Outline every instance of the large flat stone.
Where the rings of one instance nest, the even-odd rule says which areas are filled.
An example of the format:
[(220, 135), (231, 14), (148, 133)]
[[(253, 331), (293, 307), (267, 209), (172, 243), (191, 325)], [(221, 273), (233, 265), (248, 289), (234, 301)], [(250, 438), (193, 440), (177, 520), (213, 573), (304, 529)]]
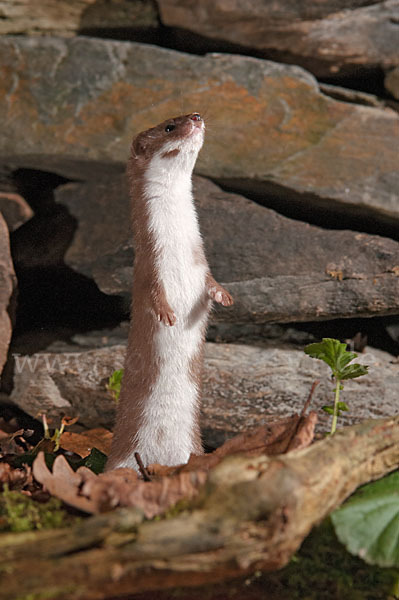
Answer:
[[(194, 190), (209, 263), (216, 278), (225, 284), (235, 298), (235, 307), (215, 311), (213, 318), (234, 322), (240, 321), (277, 322), (311, 321), (344, 317), (360, 317), (399, 313), (399, 243), (390, 239), (344, 230), (326, 230), (284, 217), (241, 196), (222, 191), (218, 186), (203, 178), (194, 177)], [(105, 294), (128, 295), (131, 289), (133, 255), (128, 198), (125, 178), (121, 175), (86, 184), (70, 183), (59, 188), (55, 195), (57, 203), (64, 206), (77, 223), (77, 229), (65, 256), (66, 263), (75, 270), (93, 279)]]
[[(209, 431), (209, 438), (220, 441), (246, 429), (261, 424), (273, 416), (287, 416), (300, 411), (315, 380), (319, 380), (310, 408), (316, 410), (319, 418), (318, 431), (328, 431), (331, 426), (331, 418), (322, 410), (322, 406), (332, 404), (334, 397), (329, 368), (320, 361), (307, 357), (301, 349), (287, 346), (275, 347), (271, 345), (259, 346), (232, 344), (208, 344), (206, 351), (203, 403), (203, 428)], [(351, 425), (366, 419), (397, 415), (397, 378), (399, 374), (399, 366), (389, 354), (368, 347), (356, 361), (370, 366), (369, 375), (345, 382), (342, 398), (349, 405), (349, 411), (341, 417), (340, 426)]]
[(0, 165), (33, 167), (56, 172), (75, 179), (97, 176), (104, 171), (104, 163), (123, 170), (128, 154), (132, 135), (175, 114), (195, 109), (206, 114), (209, 129), (196, 171), (241, 189), (276, 194), (285, 202), (285, 191), (295, 191), (298, 201), (332, 207), (343, 206), (359, 213), (365, 212), (397, 221), (399, 212), (398, 187), (399, 116), (393, 110), (339, 102), (322, 94), (312, 76), (300, 68), (247, 57), (215, 54), (201, 57), (145, 45), (84, 38), (67, 39), (4, 37), (0, 39), (1, 70), (0, 92), (4, 100), (1, 105)]
[(114, 371), (123, 367), (125, 346), (117, 345), (116, 346), (80, 351), (49, 352), (37, 353), (30, 356), (15, 355), (14, 384), (11, 400), (23, 410), (35, 418), (44, 411), (54, 426), (58, 426), (62, 416), (79, 416), (79, 423), (87, 427), (106, 426), (111, 427), (115, 414), (116, 405), (106, 386), (109, 378)]
[(304, 66), (319, 76), (355, 73), (361, 67), (389, 67), (399, 64), (399, 33), (397, 22), (399, 2), (395, 0), (369, 2), (365, 0), (324, 0), (316, 2), (312, 0), (268, 2), (261, 0), (243, 0), (229, 3), (224, 0), (203, 0), (199, 2), (183, 0), (158, 0), (162, 22), (166, 25), (185, 29), (218, 41), (222, 40), (266, 53), (270, 56)]
[[(319, 431), (328, 431), (331, 419), (320, 408), (334, 399), (327, 365), (305, 355), (302, 350), (292, 346), (221, 344), (207, 343), (203, 379), (202, 425), (206, 444), (215, 446), (237, 433), (245, 431), (275, 417), (287, 416), (300, 412), (314, 380), (322, 380), (314, 395), (311, 408), (319, 412)], [(116, 406), (106, 389), (107, 378), (113, 370), (121, 367), (125, 352), (125, 344), (94, 349), (78, 347), (32, 355), (24, 364), (24, 357), (19, 357), (19, 368), (15, 369), (12, 400), (32, 417), (44, 409), (56, 425), (63, 414), (79, 416), (79, 423), (87, 427), (105, 426), (112, 427)], [(397, 379), (399, 375), (399, 364), (392, 361), (392, 355), (369, 348), (358, 360), (370, 366), (370, 375), (346, 382), (343, 397), (351, 409), (342, 419), (341, 425), (351, 424), (367, 419), (397, 414)]]

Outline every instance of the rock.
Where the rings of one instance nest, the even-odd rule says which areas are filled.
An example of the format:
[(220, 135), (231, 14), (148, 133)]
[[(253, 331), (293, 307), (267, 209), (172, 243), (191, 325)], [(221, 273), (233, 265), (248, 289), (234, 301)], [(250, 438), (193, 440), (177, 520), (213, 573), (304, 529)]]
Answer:
[[(241, 196), (222, 191), (218, 186), (203, 178), (195, 177), (195, 195), (208, 258), (214, 277), (226, 285), (236, 300), (233, 308), (214, 311), (213, 318), (231, 322), (289, 322), (391, 314), (399, 311), (399, 243), (390, 239), (343, 230), (326, 230), (284, 217)], [(104, 293), (128, 296), (131, 286), (133, 256), (128, 199), (124, 176), (114, 176), (98, 182), (70, 183), (59, 188), (55, 194), (56, 200), (78, 224), (75, 234), (65, 256), (66, 263), (76, 271), (93, 279)]]
[(7, 358), (8, 350), (12, 332), (12, 323), (15, 307), (16, 279), (10, 252), (8, 227), (0, 213), (0, 376)]
[(72, 179), (97, 178), (105, 172), (104, 165), (124, 170), (133, 134), (179, 112), (195, 109), (209, 114), (209, 133), (197, 166), (199, 173), (223, 182), (236, 190), (240, 189), (279, 199), (280, 203), (290, 203), (293, 193), (296, 201), (308, 206), (351, 211), (356, 215), (366, 214), (397, 223), (399, 211), (398, 192), (399, 174), (397, 165), (399, 116), (393, 110), (340, 102), (321, 93), (313, 77), (300, 68), (248, 57), (216, 54), (200, 57), (146, 45), (85, 38), (66, 39), (3, 37), (0, 41), (0, 55), (3, 72), (0, 88), (4, 101), (1, 105), (0, 166), (34, 168), (54, 172)]
[[(215, 446), (237, 433), (245, 431), (270, 419), (300, 412), (314, 381), (320, 379), (321, 383), (316, 389), (311, 408), (319, 412), (319, 431), (328, 431), (331, 419), (320, 408), (334, 399), (327, 365), (310, 358), (297, 348), (290, 346), (223, 344), (207, 343), (203, 381), (203, 412), (202, 423), (206, 444)], [(17, 357), (14, 375), (14, 388), (11, 400), (33, 417), (44, 409), (57, 425), (62, 415), (79, 415), (79, 423), (87, 427), (112, 426), (116, 406), (106, 389), (106, 382), (113, 370), (122, 367), (125, 350), (124, 344), (93, 350), (82, 350), (71, 352), (38, 354), (28, 357)], [(341, 425), (351, 424), (365, 419), (393, 415), (397, 413), (397, 379), (399, 375), (399, 364), (393, 361), (392, 356), (380, 351), (369, 349), (358, 360), (370, 366), (370, 375), (346, 382), (343, 397), (351, 409), (341, 420)]]
[(368, 93), (339, 86), (324, 83), (320, 83), (319, 86), (320, 90), (325, 94), (333, 98), (341, 101), (353, 103), (361, 105), (383, 108), (385, 105), (383, 101), (375, 95)]
[(143, 27), (158, 26), (156, 7), (153, 2), (146, 0), (131, 0), (127, 1), (113, 0), (40, 0), (40, 2), (33, 2), (29, 0), (0, 0), (0, 35), (10, 34), (41, 35), (45, 34), (60, 35), (73, 35), (80, 31), (121, 29)]
[[(322, 406), (333, 403), (334, 395), (328, 367), (320, 361), (307, 357), (302, 350), (291, 346), (256, 346), (233, 344), (213, 344), (207, 343), (203, 390), (203, 426), (207, 443), (212, 446), (217, 445), (237, 433), (261, 424), (267, 419), (299, 413), (315, 380), (320, 380), (320, 385), (316, 388), (310, 408), (317, 411), (319, 422), (317, 428), (319, 432), (330, 431), (331, 417), (322, 411)], [(399, 374), (399, 366), (392, 356), (382, 351), (369, 348), (356, 361), (370, 366), (369, 375), (345, 383), (342, 399), (349, 405), (349, 411), (340, 418), (340, 426), (350, 425), (367, 419), (397, 414), (397, 397), (395, 380)]]
[(37, 268), (41, 269), (54, 267), (62, 264), (65, 253), (71, 242), (76, 225), (74, 221), (62, 206), (56, 206), (53, 210), (35, 214), (23, 227), (16, 231), (13, 237), (13, 257), (15, 266), (19, 273), (23, 270)]
[(25, 200), (18, 194), (10, 192), (0, 192), (0, 213), (2, 214), (10, 232), (15, 230), (28, 220), (31, 219), (34, 213)]
[(55, 199), (59, 207), (64, 207), (77, 225), (72, 241), (64, 256), (66, 264), (80, 273), (94, 280), (103, 293), (117, 295), (130, 294), (131, 288), (133, 259), (132, 238), (130, 220), (130, 205), (125, 175), (115, 175), (84, 183), (70, 183), (60, 187), (55, 192)]
[(265, 2), (261, 0), (227, 3), (223, 0), (204, 0), (200, 2), (188, 2), (184, 0), (158, 0), (163, 25), (185, 29), (205, 37), (240, 45), (247, 49), (257, 50), (272, 58), (302, 65), (320, 77), (326, 77), (338, 74), (356, 74), (360, 67), (386, 67), (398, 65), (399, 33), (397, 23), (399, 4), (398, 0), (370, 2), (360, 0), (346, 0), (314, 2), (310, 0), (303, 2), (282, 1), (278, 2)]
[(118, 345), (92, 350), (70, 352), (51, 352), (37, 353), (30, 356), (15, 355), (14, 384), (11, 401), (33, 417), (37, 417), (38, 413), (45, 412), (54, 426), (58, 426), (63, 415), (70, 416), (79, 415), (79, 423), (89, 428), (98, 426), (110, 426), (113, 422), (116, 404), (106, 386), (109, 378), (115, 370), (122, 368), (126, 346)]
[(391, 93), (394, 98), (399, 99), (399, 67), (395, 67), (397, 68), (390, 70), (385, 77), (384, 84), (386, 89)]

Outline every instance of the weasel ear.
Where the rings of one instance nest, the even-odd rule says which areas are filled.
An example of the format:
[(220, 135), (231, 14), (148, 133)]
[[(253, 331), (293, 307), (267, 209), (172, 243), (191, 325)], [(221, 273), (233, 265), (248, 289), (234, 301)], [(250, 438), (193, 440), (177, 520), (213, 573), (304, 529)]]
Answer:
[(144, 139), (140, 136), (139, 136), (133, 141), (132, 148), (132, 156), (140, 157), (144, 157), (145, 159), (147, 152), (147, 145)]

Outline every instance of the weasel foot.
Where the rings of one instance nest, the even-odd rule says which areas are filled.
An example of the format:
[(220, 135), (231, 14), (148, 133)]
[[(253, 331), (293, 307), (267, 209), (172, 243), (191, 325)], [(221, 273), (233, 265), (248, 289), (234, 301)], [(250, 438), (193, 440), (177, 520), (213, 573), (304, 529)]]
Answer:
[(225, 306), (230, 306), (234, 304), (234, 301), (231, 295), (221, 286), (217, 285), (218, 286), (213, 286), (209, 289), (208, 293), (212, 300)]
[(167, 326), (171, 326), (175, 325), (177, 319), (175, 313), (170, 308), (168, 309), (162, 309), (158, 312), (157, 317), (158, 321), (162, 322)]

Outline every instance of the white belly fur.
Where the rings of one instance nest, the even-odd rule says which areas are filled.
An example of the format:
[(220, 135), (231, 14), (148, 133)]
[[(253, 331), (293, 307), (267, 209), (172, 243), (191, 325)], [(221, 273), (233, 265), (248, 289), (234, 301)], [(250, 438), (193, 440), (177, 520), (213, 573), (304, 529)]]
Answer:
[[(175, 325), (171, 327), (159, 322), (155, 343), (160, 365), (159, 375), (143, 408), (143, 422), (137, 434), (135, 446), (145, 465), (157, 462), (170, 465), (186, 463), (193, 449), (194, 420), (199, 400), (199, 391), (190, 374), (190, 364), (200, 348), (208, 308), (201, 301), (206, 293), (205, 282), (207, 267), (195, 260), (195, 248), (202, 243), (191, 193), (191, 181), (182, 181), (178, 187), (179, 193), (173, 196), (166, 187), (159, 195), (152, 193), (149, 200), (150, 227), (157, 245), (157, 268), (160, 281), (164, 288), (167, 300), (177, 319)], [(203, 308), (198, 310), (200, 304)]]

